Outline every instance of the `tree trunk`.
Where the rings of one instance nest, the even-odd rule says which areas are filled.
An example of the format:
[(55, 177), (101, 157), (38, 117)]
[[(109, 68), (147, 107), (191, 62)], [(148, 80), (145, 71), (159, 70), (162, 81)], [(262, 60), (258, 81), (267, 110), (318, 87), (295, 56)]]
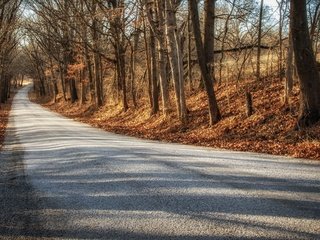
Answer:
[(124, 112), (128, 110), (127, 94), (126, 85), (126, 78), (125, 59), (125, 50), (122, 45), (123, 44), (119, 44), (118, 47), (118, 55), (117, 59), (119, 62), (119, 73), (120, 73), (118, 77), (120, 77), (119, 81), (120, 81), (122, 89), (122, 98), (123, 110)]
[(205, 14), (204, 23), (204, 50), (207, 67), (212, 77), (211, 78), (213, 82), (214, 80), (214, 50), (215, 22), (215, 4), (216, 0), (205, 0), (204, 5), (204, 16)]
[(133, 103), (133, 104), (136, 109), (137, 105), (135, 88), (135, 83), (136, 59), (136, 55), (138, 44), (139, 38), (139, 34), (136, 29), (135, 37), (134, 35), (134, 41), (133, 45), (131, 49), (130, 60), (130, 80), (131, 88), (130, 90)]
[(292, 35), (290, 30), (289, 35), (289, 44), (287, 52), (286, 75), (285, 85), (284, 100), (284, 105), (288, 105), (289, 103), (289, 98), (292, 92), (293, 84), (293, 73), (294, 69), (293, 58), (293, 52)]
[(193, 90), (192, 81), (192, 67), (191, 63), (192, 57), (192, 49), (191, 45), (192, 35), (191, 25), (190, 12), (188, 12), (188, 44), (188, 61), (187, 65), (188, 71), (188, 75), (189, 91), (191, 91)]
[[(136, 72), (137, 54), (138, 49), (139, 45), (139, 41), (141, 32), (141, 30), (137, 28), (137, 19), (136, 19), (134, 36), (133, 39), (133, 44), (131, 47), (130, 66), (130, 71), (131, 89), (131, 95), (134, 107), (136, 108), (137, 106), (136, 93), (136, 89), (135, 85), (136, 77), (135, 70)], [(141, 14), (139, 11), (139, 15)]]
[(71, 96), (71, 102), (74, 103), (77, 99), (78, 101), (78, 96), (76, 86), (76, 82), (74, 77), (70, 78), (72, 79), (69, 79), (70, 92)]
[(94, 104), (95, 102), (95, 96), (94, 83), (92, 67), (91, 58), (89, 54), (89, 52), (88, 48), (87, 43), (84, 43), (84, 49), (85, 59), (86, 69), (87, 69), (89, 85), (90, 97), (91, 104)]
[(167, 63), (166, 41), (165, 30), (165, 2), (162, 0), (157, 0), (158, 17), (160, 32), (159, 36), (157, 37), (158, 41), (159, 63), (159, 74), (160, 80), (161, 94), (163, 106), (163, 113), (165, 117), (167, 117), (170, 111), (171, 107), (169, 95), (169, 91), (167, 79), (167, 67), (166, 69)]
[(102, 101), (101, 84), (101, 65), (99, 53), (95, 52), (97, 53), (94, 53), (94, 73), (95, 85), (94, 83), (95, 89), (95, 98), (96, 96), (95, 103), (97, 107), (103, 106), (101, 105), (103, 104)]
[(200, 67), (202, 78), (203, 79), (207, 94), (208, 98), (209, 116), (209, 125), (211, 126), (216, 123), (221, 119), (220, 111), (219, 111), (213, 87), (212, 75), (207, 67), (203, 45), (201, 38), (200, 24), (199, 20), (199, 16), (197, 2), (192, 0), (189, 0), (189, 10), (191, 14), (192, 21), (194, 34), (198, 58), (198, 62)]
[(168, 48), (168, 53), (171, 70), (173, 82), (174, 82), (175, 95), (176, 99), (177, 111), (179, 118), (182, 124), (185, 124), (187, 120), (186, 108), (185, 105), (183, 79), (183, 67), (181, 63), (182, 58), (179, 43), (180, 40), (178, 34), (175, 12), (175, 8), (174, 7), (175, 3), (171, 0), (165, 0), (166, 32)]
[(310, 15), (310, 33), (311, 43), (313, 46), (314, 51), (315, 49), (315, 54), (316, 56), (317, 48), (317, 41), (314, 40), (317, 38), (316, 33), (318, 27), (318, 34), (320, 30), (319, 28), (320, 20), (320, 3), (319, 1), (315, 7), (314, 12), (314, 13), (312, 17)]
[[(97, 107), (98, 107), (102, 106), (103, 102), (102, 97), (102, 82), (101, 69), (102, 67), (100, 55), (100, 40), (100, 33), (99, 35), (100, 28), (98, 20), (96, 16), (95, 16), (93, 20), (92, 27), (93, 47), (94, 51), (93, 55), (94, 67), (94, 75), (95, 103)], [(97, 9), (97, 4), (94, 0), (93, 5), (93, 9), (92, 10), (94, 14), (96, 13)]]
[(246, 113), (247, 117), (250, 117), (253, 113), (253, 107), (252, 96), (250, 92), (246, 91), (245, 93), (246, 103)]
[(66, 92), (66, 88), (65, 79), (64, 70), (63, 63), (59, 63), (59, 67), (60, 79), (62, 91), (63, 95), (64, 101), (67, 101)]
[(148, 82), (148, 92), (149, 100), (151, 108), (152, 108), (152, 103), (153, 105), (152, 98), (152, 93), (151, 84), (152, 80), (151, 68), (151, 63), (149, 47), (147, 33), (147, 31), (145, 19), (143, 16), (143, 24), (144, 42), (146, 58), (146, 70)]
[(152, 82), (151, 80), (152, 98), (152, 106), (151, 115), (153, 115), (159, 112), (159, 97), (158, 80), (158, 76), (157, 59), (155, 41), (155, 37), (153, 31), (150, 31), (150, 35), (149, 37), (150, 43), (150, 47), (151, 67), (151, 76)]
[(162, 99), (163, 113), (166, 118), (170, 111), (170, 106), (169, 91), (168, 87), (166, 66), (167, 64), (166, 41), (165, 28), (165, 1), (159, 0), (154, 1), (156, 2), (148, 2), (146, 6), (146, 13), (148, 18), (150, 29), (156, 38), (157, 40), (158, 54), (157, 59), (158, 57), (158, 74), (160, 82), (161, 95)]
[[(284, 78), (284, 73), (283, 54), (283, 32), (284, 18), (285, 16), (288, 3), (284, 0), (280, 0), (278, 1), (279, 11), (279, 51), (278, 68), (278, 72), (279, 80), (282, 81), (283, 76)], [(282, 8), (285, 6), (285, 9)]]
[(256, 80), (259, 81), (260, 81), (260, 70), (261, 52), (261, 43), (262, 27), (263, 9), (264, 4), (263, 2), (265, 1), (261, 0), (260, 7), (259, 19), (258, 34), (258, 42), (257, 55), (256, 72)]
[(295, 61), (299, 77), (300, 87), (300, 104), (297, 128), (309, 126), (320, 120), (320, 78), (317, 70), (315, 57), (312, 50), (312, 46), (308, 29), (306, 6), (306, 0), (291, 0), (291, 24), (292, 38), (295, 57)]

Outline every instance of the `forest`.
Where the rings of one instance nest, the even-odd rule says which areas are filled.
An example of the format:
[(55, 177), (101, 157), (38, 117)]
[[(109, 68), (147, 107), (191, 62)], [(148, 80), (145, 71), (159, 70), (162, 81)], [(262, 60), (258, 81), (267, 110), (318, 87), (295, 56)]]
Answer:
[(272, 1), (256, 0), (107, 0), (1, 0), (0, 8), (0, 104), (4, 104), (10, 97), (10, 90), (16, 88), (31, 78), (34, 84), (34, 91), (30, 96), (33, 100), (65, 115), (111, 131), (154, 139), (210, 146), (313, 158), (320, 158), (320, 5), (319, 0), (276, 0)]

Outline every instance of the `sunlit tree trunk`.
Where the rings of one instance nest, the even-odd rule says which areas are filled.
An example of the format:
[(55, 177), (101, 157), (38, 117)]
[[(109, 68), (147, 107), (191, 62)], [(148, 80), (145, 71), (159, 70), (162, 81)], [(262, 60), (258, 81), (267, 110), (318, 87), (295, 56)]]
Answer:
[(293, 58), (294, 57), (293, 52), (293, 48), (292, 35), (290, 30), (289, 35), (289, 43), (287, 52), (286, 67), (286, 75), (285, 84), (284, 101), (284, 105), (288, 105), (289, 103), (289, 98), (292, 93), (293, 83), (293, 73), (294, 69)]
[(258, 34), (258, 38), (257, 55), (256, 72), (256, 80), (259, 81), (260, 81), (260, 74), (261, 56), (261, 46), (262, 28), (262, 24), (263, 12), (264, 2), (265, 1), (261, 0), (260, 7), (259, 17)]
[(300, 106), (297, 127), (305, 127), (313, 124), (320, 120), (320, 84), (319, 73), (316, 67), (316, 63), (308, 30), (308, 26), (306, 8), (306, 0), (291, 0), (291, 24), (292, 38), (295, 57), (295, 61), (299, 77), (300, 87)]
[(204, 50), (206, 61), (207, 67), (211, 75), (212, 80), (214, 80), (214, 44), (215, 38), (214, 40), (215, 32), (215, 4), (216, 0), (205, 0), (204, 3), (204, 17), (205, 15), (204, 22)]
[(158, 53), (157, 60), (158, 58), (158, 73), (160, 85), (162, 101), (163, 113), (166, 118), (170, 111), (170, 105), (169, 92), (167, 80), (167, 73), (166, 69), (167, 61), (166, 42), (165, 27), (165, 1), (159, 0), (154, 1), (156, 2), (147, 2), (146, 13), (148, 18), (148, 22), (152, 32), (156, 38)]
[(179, 39), (176, 19), (175, 12), (175, 4), (173, 0), (165, 0), (166, 22), (166, 33), (168, 48), (168, 53), (171, 70), (173, 82), (174, 82), (175, 95), (176, 99), (177, 111), (180, 121), (181, 120), (182, 124), (186, 123), (187, 119), (186, 107), (184, 95), (184, 91), (183, 80), (183, 68), (181, 63), (182, 55), (179, 45)]
[(158, 72), (157, 61), (156, 48), (155, 37), (153, 31), (150, 31), (150, 37), (149, 35), (150, 45), (149, 43), (150, 48), (151, 66), (151, 76), (152, 82), (151, 80), (152, 98), (152, 106), (151, 115), (153, 115), (159, 112), (159, 98), (158, 79)]
[(209, 116), (209, 124), (210, 126), (218, 122), (221, 118), (220, 112), (217, 103), (216, 98), (213, 87), (212, 75), (207, 67), (204, 50), (203, 43), (202, 43), (200, 27), (199, 16), (197, 2), (195, 1), (189, 0), (189, 12), (190, 10), (192, 20), (194, 36), (195, 36), (195, 40), (199, 64), (203, 81), (205, 86), (208, 98)]

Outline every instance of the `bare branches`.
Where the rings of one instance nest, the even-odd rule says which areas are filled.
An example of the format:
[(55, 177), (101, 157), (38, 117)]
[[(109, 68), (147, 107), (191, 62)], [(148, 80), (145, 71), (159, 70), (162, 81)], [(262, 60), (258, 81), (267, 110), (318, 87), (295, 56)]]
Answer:
[(17, 25), (18, 21), (18, 13), (19, 7), (21, 3), (21, 0), (4, 0), (6, 1), (1, 1), (0, 6), (0, 103), (6, 101), (9, 96), (10, 90), (10, 81), (12, 76), (12, 72), (10, 71), (10, 67), (12, 64), (14, 58), (14, 54), (16, 49), (18, 45), (17, 35), (16, 31), (18, 27)]

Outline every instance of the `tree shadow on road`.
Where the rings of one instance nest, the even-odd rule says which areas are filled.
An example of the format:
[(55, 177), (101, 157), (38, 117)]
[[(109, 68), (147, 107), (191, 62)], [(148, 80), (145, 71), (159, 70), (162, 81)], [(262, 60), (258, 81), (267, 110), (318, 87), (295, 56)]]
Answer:
[[(265, 167), (271, 164), (285, 173), (287, 164), (284, 160), (279, 160), (264, 158), (255, 161), (256, 156), (248, 157), (243, 154), (228, 156), (210, 151), (167, 149), (162, 143), (155, 146), (149, 142), (133, 143), (132, 138), (108, 136), (99, 138), (97, 129), (90, 133), (69, 134), (58, 126), (47, 129), (25, 127), (17, 138), (14, 128), (8, 130), (10, 136), (16, 136), (7, 140), (5, 152), (1, 153), (2, 175), (0, 186), (0, 204), (4, 210), (0, 215), (0, 239), (144, 239), (308, 239), (318, 239), (320, 232), (319, 226), (320, 214), (320, 181), (315, 179), (289, 178), (249, 172), (253, 162), (260, 161), (257, 166)], [(297, 171), (319, 171), (319, 165), (296, 162), (289, 165)], [(28, 145), (27, 149), (18, 148), (22, 143)], [(236, 171), (239, 162), (243, 168)], [(172, 226), (181, 226), (177, 230)]]

